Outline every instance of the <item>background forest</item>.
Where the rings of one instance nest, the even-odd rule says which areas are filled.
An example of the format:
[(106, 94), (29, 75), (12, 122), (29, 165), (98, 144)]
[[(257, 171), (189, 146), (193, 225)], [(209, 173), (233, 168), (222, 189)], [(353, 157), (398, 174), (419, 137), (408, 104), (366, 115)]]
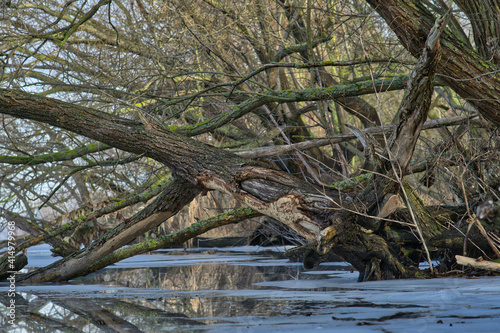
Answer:
[[(351, 238), (323, 249), (322, 257), (334, 251), (365, 274), (363, 280), (408, 276), (400, 272), (407, 261), (388, 258), (387, 252), (417, 262), (438, 255), (452, 265), (456, 253), (493, 259), (498, 254), (500, 221), (496, 215), (500, 193), (499, 147), (500, 101), (500, 4), (497, 0), (478, 1), (412, 0), (376, 1), (339, 0), (327, 1), (239, 1), (189, 0), (177, 1), (121, 0), (12, 1), (0, 6), (0, 105), (0, 201), (1, 229), (13, 224), (29, 235), (16, 233), (16, 253), (42, 241), (52, 245), (57, 256), (86, 255), (126, 229), (130, 234), (117, 245), (97, 253), (82, 267), (89, 267), (92, 258), (108, 258), (91, 271), (125, 257), (163, 246), (180, 245), (196, 235), (227, 236), (249, 234), (264, 221), (287, 219), (232, 193), (214, 180), (203, 181), (205, 173), (229, 165), (247, 166), (252, 159), (257, 167), (272, 170), (267, 177), (259, 168), (242, 177), (241, 193), (260, 194), (261, 202), (276, 202), (290, 193), (291, 180), (273, 171), (295, 176), (293, 188), (306, 189), (320, 198), (303, 199), (311, 206), (324, 208), (334, 201), (335, 209), (365, 218), (354, 231), (372, 235), (397, 246), (369, 258), (349, 258)], [(396, 151), (406, 151), (408, 160), (396, 173), (397, 188), (383, 192), (377, 179), (389, 172), (383, 156), (397, 154), (390, 136), (404, 119), (403, 102), (410, 93), (406, 90), (434, 22), (451, 8), (452, 14), (445, 23), (436, 75), (427, 75), (435, 86), (421, 126), (406, 133), (415, 138), (415, 147), (401, 146)], [(308, 224), (276, 227), (297, 245), (318, 241), (311, 233), (331, 240), (329, 224), (319, 223), (319, 227)], [(212, 161), (202, 155), (204, 145), (178, 153), (175, 142), (166, 146), (157, 127), (179, 139), (179, 146), (190, 138), (215, 148)], [(144, 149), (133, 123), (155, 133)], [(43, 112), (59, 108), (83, 113), (74, 118)], [(64, 274), (60, 277), (39, 273), (47, 280), (65, 279), (90, 272), (85, 270)], [(187, 197), (176, 209), (160, 207), (177, 195)], [(115, 252), (139, 236), (143, 247)], [(95, 113), (94, 130), (77, 121)], [(106, 121), (131, 128), (128, 135), (111, 128)], [(351, 199), (367, 204), (365, 209), (342, 204)], [(225, 163), (228, 154), (242, 159), (242, 163)], [(134, 223), (148, 221), (139, 228), (127, 228)], [(259, 183), (242, 183), (260, 175)], [(313, 210), (316, 223), (324, 215)], [(229, 175), (233, 171), (213, 171)]]

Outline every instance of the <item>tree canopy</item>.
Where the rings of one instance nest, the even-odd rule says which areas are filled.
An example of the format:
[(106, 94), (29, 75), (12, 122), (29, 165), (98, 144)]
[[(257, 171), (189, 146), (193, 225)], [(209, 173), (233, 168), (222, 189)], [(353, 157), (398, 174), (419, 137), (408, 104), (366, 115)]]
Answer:
[[(335, 253), (359, 270), (360, 281), (417, 276), (419, 261), (440, 257), (445, 270), (455, 264), (454, 255), (500, 257), (498, 205), (500, 201), (499, 139), (500, 111), (500, 5), (498, 1), (389, 0), (281, 1), (153, 1), (145, 0), (57, 1), (43, 0), (29, 2), (13, 1), (1, 8), (0, 36), (1, 40), (0, 139), (0, 210), (5, 228), (14, 225), (29, 234), (10, 243), (2, 261), (16, 253), (20, 267), (25, 248), (45, 241), (62, 260), (21, 277), (28, 282), (67, 280), (91, 272), (132, 255), (182, 243), (209, 230), (264, 214), (289, 228), (308, 247), (303, 260), (314, 265)], [(197, 197), (213, 190), (222, 193), (238, 202), (230, 211), (205, 219), (191, 222), (191, 226), (125, 247), (128, 243), (161, 225)]]

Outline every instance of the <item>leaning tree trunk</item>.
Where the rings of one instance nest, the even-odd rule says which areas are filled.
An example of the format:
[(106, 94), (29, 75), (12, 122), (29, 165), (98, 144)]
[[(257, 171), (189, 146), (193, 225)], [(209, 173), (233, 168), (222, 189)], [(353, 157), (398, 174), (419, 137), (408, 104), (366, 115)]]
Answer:
[[(375, 220), (363, 216), (370, 215), (376, 215), (375, 207), (386, 196), (400, 191), (403, 186), (401, 178), (408, 166), (423, 124), (427, 117), (433, 92), (433, 85), (436, 68), (440, 58), (440, 44), (439, 39), (451, 16), (451, 11), (436, 21), (430, 32), (421, 56), (412, 73), (406, 92), (405, 97), (400, 108), (397, 128), (390, 137), (383, 156), (379, 157), (372, 148), (372, 159), (378, 161), (378, 169), (367, 189), (357, 196), (353, 202), (348, 202), (340, 212), (333, 214), (331, 224), (327, 229), (323, 230), (318, 249), (320, 255), (327, 255), (331, 250), (346, 259), (360, 272), (359, 281), (407, 277), (413, 273), (407, 270), (399, 259), (399, 255), (389, 246), (380, 229), (380, 224)], [(420, 226), (416, 225), (417, 231)], [(357, 217), (356, 212), (360, 213)]]
[[(150, 123), (144, 118), (139, 122), (120, 118), (88, 108), (81, 107), (48, 98), (40, 98), (24, 92), (11, 90), (0, 90), (0, 113), (42, 122), (75, 132), (123, 150), (152, 158), (166, 165), (179, 180), (172, 195), (177, 198), (173, 208), (159, 209), (140, 223), (154, 225), (163, 218), (170, 215), (192, 199), (194, 193), (203, 190), (216, 190), (229, 194), (241, 203), (257, 212), (271, 217), (293, 229), (306, 239), (318, 245), (318, 250), (321, 256), (333, 250), (360, 271), (360, 280), (410, 277), (399, 256), (389, 245), (383, 234), (379, 232), (377, 223), (366, 215), (373, 214), (377, 203), (387, 194), (399, 191), (399, 172), (404, 172), (411, 157), (422, 126), (426, 118), (432, 93), (435, 68), (439, 58), (439, 36), (447, 23), (448, 16), (443, 20), (438, 20), (430, 33), (422, 55), (411, 76), (407, 93), (400, 112), (399, 122), (379, 163), (379, 172), (384, 176), (374, 178), (366, 191), (353, 198), (339, 191), (330, 191), (307, 184), (288, 174), (271, 169), (257, 162), (176, 134), (162, 127)], [(117, 229), (118, 234), (122, 233), (123, 238), (110, 238), (86, 252), (75, 255), (78, 263), (86, 265), (100, 255), (104, 256), (116, 249), (115, 241), (122, 243), (133, 236), (133, 227), (125, 225), (123, 229)], [(30, 277), (29, 282), (50, 280), (64, 269), (71, 266), (72, 262), (64, 261), (34, 278)]]
[[(476, 44), (477, 50), (473, 48), (458, 25), (444, 32), (442, 40), (442, 60), (438, 65), (439, 79), (451, 88), (470, 103), (475, 106), (482, 116), (496, 126), (500, 126), (500, 75), (498, 75), (499, 68), (500, 48), (499, 44), (500, 32), (498, 18), (500, 14), (500, 7), (497, 0), (462, 0), (456, 2), (470, 19)], [(415, 56), (419, 56), (425, 41), (426, 37), (434, 22), (434, 16), (425, 5), (425, 1), (413, 0), (366, 0), (382, 17), (397, 36), (403, 46)]]

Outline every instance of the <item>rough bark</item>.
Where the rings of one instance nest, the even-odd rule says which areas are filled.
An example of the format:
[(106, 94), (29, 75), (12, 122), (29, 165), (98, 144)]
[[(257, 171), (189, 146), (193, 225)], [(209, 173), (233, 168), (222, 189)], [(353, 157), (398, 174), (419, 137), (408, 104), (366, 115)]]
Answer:
[[(196, 183), (195, 177), (199, 174), (199, 170), (213, 170), (221, 175), (234, 173), (233, 167), (245, 162), (234, 155), (227, 152), (181, 136), (150, 123), (144, 117), (142, 122), (116, 117), (106, 113), (49, 98), (43, 98), (20, 91), (4, 89), (0, 91), (0, 103), (1, 113), (8, 114), (18, 118), (30, 119), (42, 122), (77, 133), (126, 151), (152, 158), (167, 165), (174, 173), (192, 183)], [(219, 165), (221, 160), (232, 161), (226, 165)]]
[(475, 45), (478, 52), (485, 58), (498, 65), (500, 64), (500, 3), (496, 0), (484, 0), (480, 1), (460, 0), (456, 0), (457, 5), (462, 9), (469, 19), (471, 24)]
[[(499, 69), (491, 56), (484, 56), (463, 40), (459, 35), (448, 30), (443, 33), (442, 43), (442, 60), (438, 65), (438, 72), (440, 79), (470, 103), (476, 107), (483, 117), (495, 125), (500, 127), (500, 76), (497, 72)], [(402, 45), (416, 57), (420, 56), (427, 36), (434, 22), (434, 16), (425, 5), (424, 1), (410, 0), (366, 0), (370, 5), (379, 13), (399, 39)], [(484, 31), (482, 25), (495, 26), (497, 22), (476, 22), (472, 24), (474, 29), (482, 29), (474, 33), (475, 36), (490, 36), (490, 32)], [(472, 14), (474, 10), (470, 8), (475, 4), (478, 8), (483, 1), (461, 1), (460, 3), (470, 3), (465, 8), (466, 13)], [(474, 12), (474, 15), (488, 16), (491, 14)], [(497, 3), (494, 12), (498, 12), (498, 3), (494, 1), (487, 1)]]
[[(75, 132), (123, 150), (152, 158), (167, 165), (177, 176), (194, 185), (228, 193), (242, 203), (255, 210), (278, 219), (303, 235), (306, 239), (316, 240), (322, 223), (321, 218), (312, 217), (307, 211), (333, 206), (331, 202), (319, 194), (317, 189), (300, 181), (291, 175), (260, 167), (258, 162), (240, 157), (227, 151), (219, 149), (179, 135), (149, 122), (145, 119), (140, 122), (120, 118), (94, 110), (47, 98), (40, 98), (20, 91), (0, 90), (0, 112), (21, 118), (26, 118), (43, 122)], [(292, 193), (269, 203), (261, 200), (249, 194), (241, 188), (239, 183), (245, 180), (249, 181), (253, 179), (269, 179), (272, 183), (286, 185), (291, 188), (304, 188), (309, 189), (304, 193)], [(311, 209), (303, 208), (310, 205)]]

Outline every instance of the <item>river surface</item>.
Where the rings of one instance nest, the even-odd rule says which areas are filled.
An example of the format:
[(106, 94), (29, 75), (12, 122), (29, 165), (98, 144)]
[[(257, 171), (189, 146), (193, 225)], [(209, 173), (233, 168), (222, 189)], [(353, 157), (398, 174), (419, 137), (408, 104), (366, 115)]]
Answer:
[[(8, 323), (9, 285), (4, 282), (0, 283), (0, 331), (11, 332), (319, 332), (500, 332), (500, 277), (434, 279), (428, 280), (399, 280), (357, 283), (357, 273), (344, 263), (323, 263), (314, 270), (305, 272), (301, 264), (290, 262), (282, 256), (283, 248), (236, 247), (229, 249), (198, 249), (190, 251), (166, 250), (130, 258), (91, 275), (65, 283), (33, 285), (16, 285), (14, 325)], [(28, 252), (30, 267), (43, 266), (55, 260), (46, 246), (38, 246)]]

